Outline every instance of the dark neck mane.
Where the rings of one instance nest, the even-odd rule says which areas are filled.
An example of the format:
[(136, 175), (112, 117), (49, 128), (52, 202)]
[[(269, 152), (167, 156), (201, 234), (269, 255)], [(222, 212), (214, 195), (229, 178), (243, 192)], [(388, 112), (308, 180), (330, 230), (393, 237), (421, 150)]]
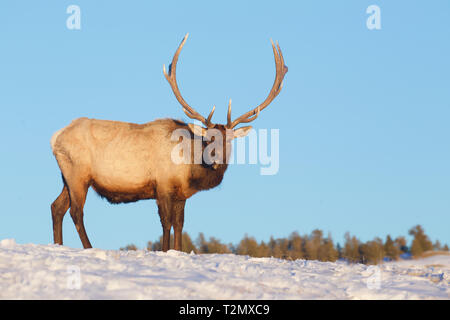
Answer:
[(226, 170), (229, 164), (222, 164), (215, 170), (210, 167), (211, 166), (206, 166), (202, 164), (195, 164), (192, 165), (190, 182), (190, 186), (198, 190), (207, 190), (215, 187), (219, 185), (222, 181)]

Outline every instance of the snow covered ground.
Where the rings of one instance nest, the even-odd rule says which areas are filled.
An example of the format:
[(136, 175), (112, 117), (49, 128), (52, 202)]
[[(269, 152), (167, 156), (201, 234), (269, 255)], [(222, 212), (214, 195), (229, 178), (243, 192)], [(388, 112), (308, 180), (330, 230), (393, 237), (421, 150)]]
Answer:
[(386, 263), (377, 267), (361, 265), (351, 265), (344, 262), (328, 263), (302, 260), (290, 261), (271, 258), (253, 258), (228, 254), (195, 255), (171, 251), (166, 253), (160, 252), (132, 251), (128, 252), (96, 249), (83, 250), (53, 245), (17, 244), (11, 239), (0, 240), (0, 299), (450, 299), (450, 256), (441, 255), (423, 259)]

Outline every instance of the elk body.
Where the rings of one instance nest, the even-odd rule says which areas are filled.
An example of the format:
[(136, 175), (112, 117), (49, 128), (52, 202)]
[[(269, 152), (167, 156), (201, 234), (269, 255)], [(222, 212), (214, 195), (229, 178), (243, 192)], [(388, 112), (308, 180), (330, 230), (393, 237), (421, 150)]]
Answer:
[[(172, 119), (163, 119), (141, 124), (81, 118), (74, 120), (71, 124), (55, 133), (51, 140), (51, 146), (61, 172), (64, 185), (61, 193), (51, 206), (53, 225), (54, 242), (62, 245), (62, 220), (68, 208), (84, 248), (92, 248), (86, 232), (83, 220), (83, 210), (88, 190), (91, 186), (102, 197), (107, 199), (110, 203), (126, 203), (146, 199), (156, 199), (159, 214), (163, 230), (163, 251), (168, 251), (170, 244), (170, 230), (174, 228), (174, 250), (181, 250), (182, 231), (184, 220), (184, 209), (186, 200), (199, 191), (211, 189), (220, 184), (227, 168), (228, 157), (232, 139), (244, 136), (250, 131), (250, 126), (234, 129), (239, 123), (247, 123), (256, 119), (261, 111), (280, 93), (284, 76), (287, 71), (280, 48), (272, 43), (276, 68), (276, 77), (272, 88), (265, 102), (231, 122), (231, 100), (228, 108), (227, 125), (213, 124), (211, 120), (215, 107), (206, 119), (189, 106), (181, 95), (176, 82), (176, 66), (180, 52), (187, 38), (187, 34), (177, 49), (167, 74), (164, 66), (164, 74), (184, 112), (191, 118), (201, 121), (205, 127)], [(200, 162), (176, 163), (172, 160), (172, 151), (179, 142), (171, 139), (173, 131), (182, 129), (189, 133), (189, 138), (191, 142), (200, 137), (207, 137), (209, 128), (221, 133), (223, 147), (215, 152), (215, 159), (212, 163), (202, 158)], [(202, 139), (201, 145), (203, 151), (212, 140)], [(189, 156), (194, 159), (194, 148)]]

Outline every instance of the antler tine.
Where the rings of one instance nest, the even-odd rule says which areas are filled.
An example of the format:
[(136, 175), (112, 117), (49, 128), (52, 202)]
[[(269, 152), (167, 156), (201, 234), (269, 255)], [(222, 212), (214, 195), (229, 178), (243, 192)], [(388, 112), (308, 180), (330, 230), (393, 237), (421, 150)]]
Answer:
[(211, 123), (210, 121), (213, 115), (215, 110), (215, 106), (213, 106), (212, 110), (209, 115), (207, 119), (206, 120), (207, 123)]
[(197, 120), (205, 124), (206, 120), (202, 116), (197, 113), (193, 113), (189, 112), (186, 108), (183, 107), (183, 110), (184, 112), (189, 118)]
[(178, 60), (179, 55), (188, 37), (189, 33), (187, 33), (180, 44), (176, 51), (174, 55), (171, 63), (169, 66), (169, 71), (167, 74), (165, 65), (163, 65), (163, 72), (167, 81), (168, 81), (176, 98), (183, 108), (183, 110), (188, 117), (194, 119), (201, 121), (206, 127), (210, 128), (215, 125), (210, 122), (215, 109), (215, 105), (207, 118), (207, 120), (191, 107), (189, 106), (182, 96), (178, 87), (176, 79), (176, 68)]
[(231, 127), (232, 123), (231, 118), (231, 105), (232, 101), (230, 98), (228, 106), (227, 119), (227, 127)]
[(235, 127), (241, 123), (246, 123), (250, 122), (254, 120), (258, 117), (260, 112), (270, 104), (281, 91), (284, 77), (288, 70), (288, 69), (284, 64), (284, 60), (281, 49), (278, 43), (275, 45), (271, 39), (271, 42), (274, 56), (276, 71), (276, 76), (271, 90), (265, 101), (255, 108), (239, 117), (231, 123), (231, 106), (229, 106), (228, 119), (227, 126), (230, 130)]
[[(282, 52), (280, 46), (279, 48), (279, 44), (277, 40), (277, 47), (279, 55), (281, 62), (281, 66), (283, 66), (287, 68), (284, 63), (284, 60)], [(286, 71), (287, 73), (287, 70)]]

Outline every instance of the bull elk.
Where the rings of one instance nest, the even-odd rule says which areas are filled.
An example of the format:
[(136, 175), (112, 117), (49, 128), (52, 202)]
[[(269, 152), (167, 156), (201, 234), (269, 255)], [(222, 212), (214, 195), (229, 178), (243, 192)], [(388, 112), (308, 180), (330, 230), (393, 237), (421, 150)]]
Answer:
[[(167, 73), (164, 65), (163, 72), (184, 112), (189, 118), (199, 120), (204, 126), (172, 119), (160, 119), (143, 124), (139, 124), (83, 118), (76, 119), (70, 124), (53, 135), (51, 141), (52, 150), (61, 171), (64, 186), (60, 194), (51, 206), (54, 243), (62, 245), (62, 221), (69, 207), (71, 216), (84, 248), (91, 248), (91, 244), (87, 236), (83, 220), (83, 210), (88, 190), (90, 186), (102, 197), (115, 204), (133, 202), (145, 199), (156, 199), (163, 232), (162, 250), (167, 251), (170, 247), (170, 230), (174, 228), (174, 250), (182, 250), (182, 231), (184, 220), (185, 201), (199, 191), (211, 189), (220, 184), (228, 165), (229, 151), (232, 139), (247, 135), (252, 126), (246, 126), (236, 129), (237, 125), (255, 120), (263, 109), (267, 107), (281, 91), (284, 77), (287, 71), (279, 45), (272, 44), (276, 69), (276, 77), (272, 88), (267, 98), (258, 106), (232, 121), (231, 116), (231, 99), (228, 106), (227, 125), (211, 123), (215, 106), (206, 119), (188, 105), (180, 93), (176, 79), (176, 67), (179, 55), (186, 41), (187, 33), (175, 53)], [(186, 129), (190, 140), (202, 138), (202, 148), (206, 148), (211, 141), (203, 138), (207, 136), (208, 130), (213, 128), (221, 132), (223, 139), (223, 149), (217, 151), (215, 163), (208, 163), (203, 160), (198, 163), (188, 163), (176, 164), (171, 159), (171, 152), (177, 143), (171, 139), (172, 132), (177, 129)]]

